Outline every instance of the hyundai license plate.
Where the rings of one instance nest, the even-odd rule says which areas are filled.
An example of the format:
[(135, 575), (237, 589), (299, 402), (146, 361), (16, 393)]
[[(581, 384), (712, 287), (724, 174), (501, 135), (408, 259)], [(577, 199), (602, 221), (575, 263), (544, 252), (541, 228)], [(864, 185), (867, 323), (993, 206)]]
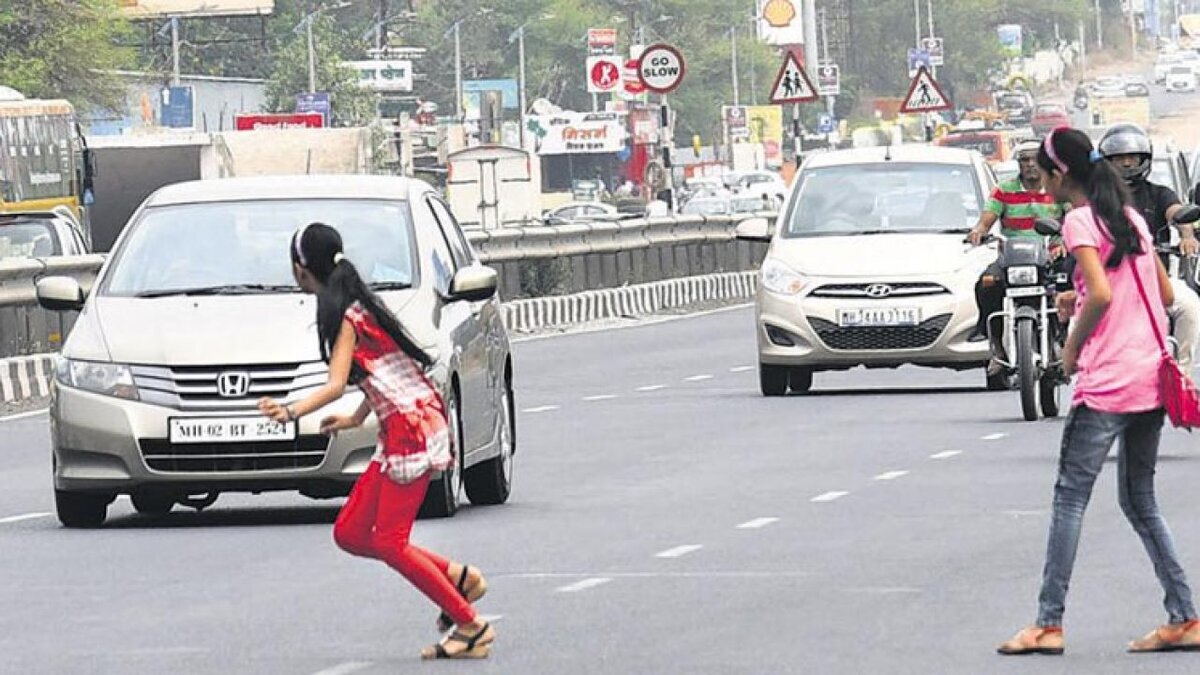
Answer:
[(842, 327), (881, 327), (916, 326), (920, 324), (920, 308), (857, 308), (855, 309), (841, 309), (838, 313), (838, 324)]
[(190, 417), (169, 419), (169, 441), (174, 444), (279, 441), (287, 441), (296, 439), (296, 427), (294, 423), (281, 424), (263, 417)]

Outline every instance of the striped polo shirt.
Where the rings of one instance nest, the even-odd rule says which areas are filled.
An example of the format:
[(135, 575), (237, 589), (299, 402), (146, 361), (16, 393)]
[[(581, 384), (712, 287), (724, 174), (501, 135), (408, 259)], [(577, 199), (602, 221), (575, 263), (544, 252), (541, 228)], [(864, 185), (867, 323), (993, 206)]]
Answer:
[(1034, 229), (1035, 219), (1046, 218), (1061, 221), (1065, 212), (1063, 206), (1055, 201), (1054, 196), (1043, 190), (1033, 192), (1027, 191), (1019, 178), (1015, 178), (1000, 184), (993, 193), (986, 208), (1001, 219), (1002, 234), (1006, 237), (1039, 236)]

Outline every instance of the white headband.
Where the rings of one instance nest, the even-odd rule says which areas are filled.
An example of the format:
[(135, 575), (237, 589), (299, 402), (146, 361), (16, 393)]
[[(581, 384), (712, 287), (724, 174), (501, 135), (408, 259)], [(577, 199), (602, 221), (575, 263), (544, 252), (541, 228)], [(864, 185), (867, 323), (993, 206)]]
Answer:
[(294, 240), (294, 247), (297, 258), (301, 266), (307, 268), (307, 262), (302, 249), (302, 239), (306, 231), (310, 224), (305, 224), (297, 230)]

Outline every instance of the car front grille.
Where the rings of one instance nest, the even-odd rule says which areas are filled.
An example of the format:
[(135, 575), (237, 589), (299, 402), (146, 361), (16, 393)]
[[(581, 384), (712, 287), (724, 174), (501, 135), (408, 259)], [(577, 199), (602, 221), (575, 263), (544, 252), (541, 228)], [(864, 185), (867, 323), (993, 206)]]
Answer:
[[(874, 283), (830, 284), (821, 286), (811, 292), (811, 297), (826, 298), (880, 299), (919, 297), (950, 294), (950, 290), (939, 284), (931, 282), (902, 282), (900, 283)], [(871, 295), (872, 288), (884, 287), (888, 289), (886, 295)]]
[[(322, 362), (302, 363), (205, 366), (132, 366), (131, 370), (142, 402), (188, 412), (233, 412), (255, 410), (260, 397), (269, 397), (283, 401), (296, 400), (304, 393), (324, 384), (327, 378), (327, 366)], [(223, 373), (243, 373), (249, 377), (249, 386), (244, 395), (230, 397), (221, 395), (217, 380)]]
[(283, 441), (228, 443), (173, 444), (163, 439), (141, 439), (139, 443), (144, 461), (151, 470), (172, 473), (239, 472), (271, 471), (315, 468), (323, 462), (329, 446), (329, 438), (322, 436), (301, 436), (293, 441)]
[(815, 318), (808, 319), (821, 341), (831, 349), (842, 351), (873, 351), (906, 350), (927, 348), (936, 342), (949, 324), (952, 315), (946, 314), (933, 317), (916, 326), (876, 327), (842, 327), (832, 322)]

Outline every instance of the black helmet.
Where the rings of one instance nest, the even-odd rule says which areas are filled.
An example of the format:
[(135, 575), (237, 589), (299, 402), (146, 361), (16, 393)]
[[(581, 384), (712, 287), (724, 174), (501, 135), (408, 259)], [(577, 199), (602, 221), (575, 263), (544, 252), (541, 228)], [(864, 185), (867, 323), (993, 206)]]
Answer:
[(1152, 166), (1153, 148), (1151, 140), (1141, 127), (1130, 123), (1122, 123), (1110, 127), (1099, 141), (1098, 150), (1105, 158), (1110, 160), (1117, 156), (1126, 155), (1139, 155), (1141, 160), (1136, 167), (1121, 170), (1123, 178), (1130, 183), (1146, 180), (1150, 174)]

